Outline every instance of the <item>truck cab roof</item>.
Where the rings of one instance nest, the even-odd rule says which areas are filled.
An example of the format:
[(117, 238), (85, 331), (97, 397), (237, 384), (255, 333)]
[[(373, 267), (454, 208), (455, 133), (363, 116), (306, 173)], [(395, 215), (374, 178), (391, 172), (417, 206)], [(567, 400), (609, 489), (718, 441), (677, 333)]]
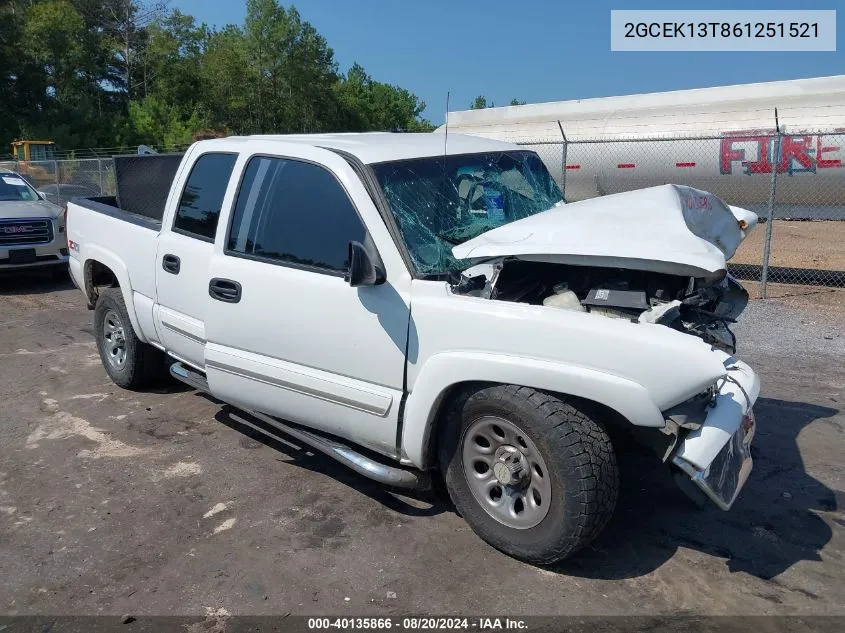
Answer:
[(213, 146), (220, 149), (236, 149), (238, 144), (257, 141), (269, 143), (297, 143), (347, 152), (366, 164), (374, 164), (388, 161), (412, 159), (445, 155), (443, 150), (447, 150), (449, 155), (491, 152), (513, 151), (521, 149), (518, 145), (469, 135), (449, 134), (447, 142), (442, 133), (405, 133), (371, 132), (364, 133), (307, 134), (301, 135), (267, 135), (235, 136), (201, 141), (197, 143), (203, 147)]

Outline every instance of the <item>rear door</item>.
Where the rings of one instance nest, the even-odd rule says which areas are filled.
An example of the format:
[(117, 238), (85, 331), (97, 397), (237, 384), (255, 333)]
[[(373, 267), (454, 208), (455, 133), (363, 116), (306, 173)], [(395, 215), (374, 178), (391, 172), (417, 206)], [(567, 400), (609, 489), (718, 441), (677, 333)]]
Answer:
[(206, 310), (209, 303), (208, 291), (209, 267), (214, 248), (214, 239), (221, 210), (234, 193), (229, 185), (237, 157), (235, 153), (207, 152), (198, 156), (185, 180), (170, 227), (165, 227), (158, 240), (156, 264), (156, 281), (157, 303), (154, 309), (154, 317), (160, 340), (169, 354), (198, 368), (204, 367)]
[[(365, 187), (344, 159), (328, 150), (289, 144), (275, 150), (283, 155), (244, 155), (244, 168), (229, 227), (220, 230), (211, 264), (212, 304), (207, 316), (206, 372), (212, 392), (221, 399), (339, 435), (389, 455), (396, 455), (398, 413), (403, 391), (405, 359), (408, 339), (410, 277)], [(353, 288), (344, 280), (350, 240), (376, 244), (386, 267), (387, 281), (383, 285)]]

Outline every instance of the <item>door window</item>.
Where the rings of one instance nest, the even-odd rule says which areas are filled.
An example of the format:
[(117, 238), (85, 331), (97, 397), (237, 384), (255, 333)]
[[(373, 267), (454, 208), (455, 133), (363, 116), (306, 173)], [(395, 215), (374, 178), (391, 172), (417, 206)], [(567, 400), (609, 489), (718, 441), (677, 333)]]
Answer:
[(351, 240), (364, 241), (366, 230), (354, 206), (342, 186), (332, 173), (319, 165), (290, 159), (256, 156), (251, 159), (246, 168), (236, 203), (226, 253), (334, 274), (343, 273), (348, 267), (348, 245)]
[(182, 194), (174, 221), (173, 230), (186, 235), (213, 242), (224, 196), (237, 158), (235, 154), (209, 153), (203, 155), (194, 163)]

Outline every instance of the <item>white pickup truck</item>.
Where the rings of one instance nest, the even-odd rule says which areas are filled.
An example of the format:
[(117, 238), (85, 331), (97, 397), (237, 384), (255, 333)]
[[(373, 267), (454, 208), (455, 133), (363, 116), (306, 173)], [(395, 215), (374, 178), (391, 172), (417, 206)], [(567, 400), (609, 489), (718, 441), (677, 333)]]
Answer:
[(172, 376), (252, 413), (265, 429), (279, 430), (390, 486), (422, 489), (438, 470), (458, 511), (481, 537), (500, 550), (529, 563), (548, 564), (568, 556), (597, 536), (612, 515), (618, 492), (617, 462), (607, 430), (619, 425), (652, 448), (688, 489), (728, 510), (751, 471), (750, 443), (756, 428), (752, 408), (760, 390), (756, 373), (734, 356), (735, 340), (729, 329), (749, 298), (725, 265), (758, 217), (701, 191), (671, 184), (567, 205), (538, 155), (514, 145), (455, 134), (360, 134), (234, 137), (197, 142), (187, 151), (171, 182), (147, 186), (150, 199), (164, 201), (146, 217), (118, 209), (114, 199), (80, 199), (69, 204), (68, 231), (71, 275), (94, 311), (97, 342), (105, 369), (116, 385), (142, 389), (169, 363)]

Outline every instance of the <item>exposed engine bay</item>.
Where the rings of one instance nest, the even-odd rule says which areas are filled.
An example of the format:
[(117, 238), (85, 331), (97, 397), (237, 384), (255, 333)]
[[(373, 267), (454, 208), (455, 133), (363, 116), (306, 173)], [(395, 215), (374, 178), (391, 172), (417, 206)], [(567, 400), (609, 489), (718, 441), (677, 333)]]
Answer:
[(495, 300), (525, 303), (594, 314), (609, 318), (626, 319), (634, 322), (658, 324), (696, 336), (715, 347), (732, 354), (736, 352), (736, 339), (730, 327), (747, 305), (748, 295), (742, 285), (724, 271), (707, 278), (688, 277), (642, 270), (570, 265), (505, 258), (493, 264), (482, 264), (468, 270), (452, 283), (452, 292)]

